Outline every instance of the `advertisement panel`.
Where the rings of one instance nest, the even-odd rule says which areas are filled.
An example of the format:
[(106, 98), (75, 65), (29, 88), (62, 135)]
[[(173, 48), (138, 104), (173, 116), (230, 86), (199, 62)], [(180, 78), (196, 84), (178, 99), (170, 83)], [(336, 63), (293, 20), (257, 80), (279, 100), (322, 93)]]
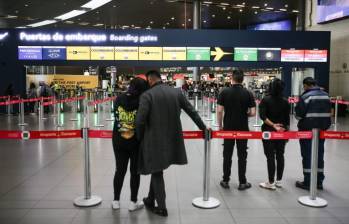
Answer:
[(90, 60), (90, 47), (84, 46), (68, 46), (67, 49), (67, 60)]
[(178, 60), (185, 61), (186, 59), (186, 47), (163, 47), (163, 60), (170, 60), (168, 61), (174, 60)]
[(257, 48), (235, 48), (234, 60), (237, 61), (257, 61)]
[(18, 46), (18, 59), (21, 60), (42, 60), (42, 47), (38, 46)]
[(258, 61), (281, 61), (281, 48), (258, 48)]
[(96, 47), (91, 47), (91, 60), (114, 60), (114, 47), (100, 46)]
[(43, 60), (66, 60), (66, 47), (60, 46), (44, 46), (42, 50)]
[(283, 49), (281, 52), (281, 61), (284, 62), (304, 62), (304, 50), (293, 50), (295, 49), (287, 50)]
[(327, 50), (305, 50), (305, 54), (304, 59), (305, 62), (327, 62)]
[(162, 60), (162, 47), (139, 47), (139, 60), (151, 60), (153, 61)]
[(139, 54), (138, 47), (115, 47), (115, 60), (139, 60)]
[(192, 61), (210, 61), (210, 47), (188, 47), (187, 50), (187, 60)]
[(31, 83), (32, 82), (38, 85), (40, 81), (42, 81), (49, 85), (50, 83), (55, 82), (66, 89), (75, 89), (77, 84), (78, 85), (80, 86), (84, 89), (90, 89), (97, 88), (98, 86), (98, 76), (94, 76), (74, 75), (62, 75), (56, 74), (58, 75), (27, 75), (27, 84)]

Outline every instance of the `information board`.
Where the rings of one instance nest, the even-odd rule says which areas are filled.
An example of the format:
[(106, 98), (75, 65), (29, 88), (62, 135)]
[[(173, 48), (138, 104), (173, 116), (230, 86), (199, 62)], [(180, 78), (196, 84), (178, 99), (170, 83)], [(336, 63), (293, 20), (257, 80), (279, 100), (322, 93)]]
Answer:
[(89, 60), (91, 59), (90, 54), (91, 52), (90, 47), (80, 46), (70, 46), (68, 47), (67, 48), (67, 60)]
[(155, 61), (162, 60), (162, 47), (139, 47), (139, 60), (148, 60)]
[(234, 60), (237, 61), (257, 61), (257, 48), (235, 48)]
[(210, 47), (187, 47), (187, 60), (190, 61), (210, 61)]
[(114, 47), (100, 46), (96, 46), (98, 47), (91, 47), (91, 60), (114, 60)]
[(138, 47), (115, 47), (115, 60), (139, 60), (139, 51)]
[(305, 54), (304, 59), (305, 62), (327, 62), (327, 50), (305, 50)]
[(62, 46), (44, 46), (42, 50), (42, 56), (43, 60), (66, 60), (67, 56), (66, 51), (66, 47)]
[(186, 47), (163, 47), (163, 60), (169, 60), (167, 61), (178, 60), (185, 61), (186, 59)]
[(42, 60), (42, 47), (34, 46), (18, 46), (18, 59), (21, 60)]
[(281, 61), (284, 62), (304, 62), (304, 50), (297, 50), (293, 49), (289, 50), (284, 50), (284, 48), (281, 52)]

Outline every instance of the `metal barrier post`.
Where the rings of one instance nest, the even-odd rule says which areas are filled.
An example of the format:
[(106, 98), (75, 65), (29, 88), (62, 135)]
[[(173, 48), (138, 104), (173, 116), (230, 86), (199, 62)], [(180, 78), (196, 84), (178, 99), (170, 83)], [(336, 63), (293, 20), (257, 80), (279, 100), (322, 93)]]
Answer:
[(317, 185), (318, 165), (318, 156), (319, 136), (319, 129), (313, 129), (312, 131), (313, 135), (312, 140), (311, 161), (311, 171), (310, 192), (310, 196), (303, 196), (298, 199), (299, 203), (306, 206), (313, 207), (326, 207), (327, 205), (327, 201), (321, 198), (317, 197)]
[(97, 113), (96, 122), (94, 126), (97, 127), (104, 127), (104, 125), (100, 123), (100, 116), (101, 108), (101, 104), (98, 104), (97, 107)]
[(334, 125), (337, 125), (338, 117), (338, 102), (339, 98), (337, 95), (335, 103), (335, 114), (334, 121)]
[(110, 106), (109, 110), (110, 114), (110, 118), (107, 118), (104, 120), (109, 121), (114, 121), (113, 110), (113, 100), (110, 101)]
[(57, 112), (58, 113), (57, 116), (57, 125), (55, 126), (59, 127), (63, 127), (64, 125), (64, 119), (62, 123), (61, 122), (61, 108), (60, 110), (61, 106), (61, 102), (58, 103), (58, 108), (59, 108)]
[(211, 131), (209, 130), (205, 130), (205, 140), (204, 145), (205, 149), (204, 154), (204, 167), (203, 188), (203, 197), (200, 197), (193, 199), (192, 204), (196, 207), (206, 209), (210, 209), (215, 208), (220, 206), (220, 202), (217, 198), (210, 197), (210, 190), (209, 192), (210, 184), (210, 170), (211, 150), (210, 140), (211, 138)]
[[(56, 117), (57, 115), (57, 106), (55, 102), (53, 105), (53, 112), (52, 117)], [(53, 98), (53, 101), (56, 101), (56, 98)]]
[(85, 124), (83, 129), (82, 130), (83, 137), (84, 143), (84, 192), (84, 196), (77, 197), (74, 201), (74, 205), (81, 207), (89, 207), (97, 205), (101, 203), (102, 201), (101, 197), (97, 196), (91, 194), (91, 175), (90, 158), (90, 154), (89, 133), (89, 129), (86, 122), (86, 118), (84, 118), (84, 122)]
[(42, 97), (40, 103), (40, 108), (39, 119), (41, 120), (45, 120), (48, 119), (44, 117), (44, 105), (43, 104), (44, 102)]
[(9, 95), (7, 101), (8, 102), (7, 107), (7, 115), (10, 116), (11, 116), (11, 104), (9, 104), (11, 100)]
[(25, 123), (24, 118), (24, 102), (21, 102), (20, 105), (20, 123), (17, 125), (21, 126), (25, 126), (29, 124)]
[(257, 127), (261, 127), (262, 125), (258, 123), (259, 109), (259, 103), (256, 103), (256, 111), (255, 120), (255, 124), (252, 126)]
[(70, 119), (70, 121), (78, 121), (77, 106), (77, 102), (79, 100), (73, 101), (73, 105), (72, 109), (73, 117), (75, 113), (75, 119), (74, 117)]
[(198, 96), (199, 95), (195, 94), (194, 103), (194, 107), (197, 112), (198, 110)]
[(211, 99), (209, 96), (207, 99), (207, 118), (204, 120), (208, 121), (212, 121), (211, 106), (212, 108), (211, 103)]

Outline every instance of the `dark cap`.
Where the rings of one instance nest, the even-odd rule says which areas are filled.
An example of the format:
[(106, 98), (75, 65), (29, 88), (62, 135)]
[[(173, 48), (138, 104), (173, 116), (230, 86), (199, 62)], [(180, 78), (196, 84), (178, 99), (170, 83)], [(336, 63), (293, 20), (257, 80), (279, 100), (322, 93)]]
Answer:
[(303, 84), (304, 84), (308, 86), (315, 86), (317, 83), (315, 79), (311, 77), (307, 77), (303, 80)]

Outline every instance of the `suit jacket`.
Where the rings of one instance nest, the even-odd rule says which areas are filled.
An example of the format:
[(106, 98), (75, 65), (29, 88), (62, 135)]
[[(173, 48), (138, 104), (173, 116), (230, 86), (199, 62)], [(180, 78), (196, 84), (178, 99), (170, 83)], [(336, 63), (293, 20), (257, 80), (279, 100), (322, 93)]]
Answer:
[(166, 84), (158, 83), (150, 89), (143, 93), (140, 98), (140, 102), (136, 118), (136, 130), (137, 136), (140, 141), (139, 163), (138, 165), (139, 173), (144, 174), (149, 174), (163, 171), (173, 164), (182, 165), (187, 164), (187, 159), (182, 132), (182, 127), (180, 118), (181, 110), (182, 109), (186, 112), (200, 129), (204, 130), (206, 127), (198, 114), (182, 93), (180, 89), (176, 89), (168, 86)]

